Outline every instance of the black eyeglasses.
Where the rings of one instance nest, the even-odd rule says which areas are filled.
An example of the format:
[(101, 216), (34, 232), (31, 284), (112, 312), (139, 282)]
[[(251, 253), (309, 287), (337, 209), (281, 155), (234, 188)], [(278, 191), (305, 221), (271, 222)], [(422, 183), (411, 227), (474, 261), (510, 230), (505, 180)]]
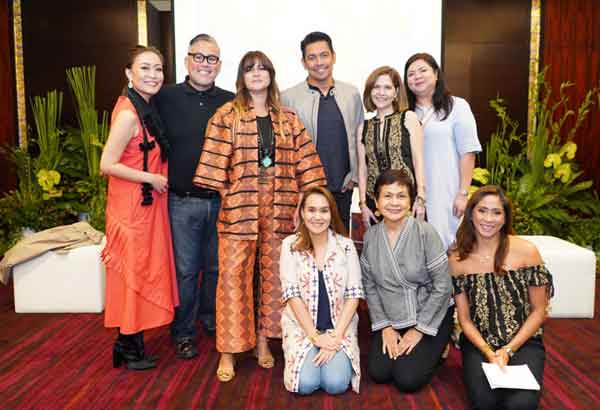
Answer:
[(192, 53), (188, 52), (188, 56), (192, 57), (193, 61), (197, 63), (202, 63), (206, 60), (208, 64), (214, 65), (218, 63), (219, 61), (219, 57), (215, 55), (205, 55), (201, 53)]

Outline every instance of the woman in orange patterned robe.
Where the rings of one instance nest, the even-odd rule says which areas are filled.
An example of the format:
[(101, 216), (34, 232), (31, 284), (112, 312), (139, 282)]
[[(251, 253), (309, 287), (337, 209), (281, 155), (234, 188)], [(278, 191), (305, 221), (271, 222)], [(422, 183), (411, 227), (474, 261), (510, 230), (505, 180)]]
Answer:
[[(234, 376), (234, 354), (254, 348), (260, 366), (270, 368), (275, 364), (266, 338), (281, 338), (281, 288), (279, 274), (279, 260), (281, 240), (294, 232), (294, 215), (302, 192), (316, 185), (326, 185), (325, 175), (318, 155), (310, 137), (294, 111), (281, 106), (274, 68), (268, 57), (258, 50), (246, 54), (240, 62), (236, 84), (237, 92), (235, 100), (222, 106), (209, 122), (204, 145), (194, 181), (197, 185), (221, 192), (222, 203), (217, 226), (219, 237), (219, 274), (216, 299), (216, 348), (222, 354), (217, 375), (220, 381), (230, 381)], [(253, 288), (255, 262), (258, 257), (258, 264), (258, 319), (255, 320)]]

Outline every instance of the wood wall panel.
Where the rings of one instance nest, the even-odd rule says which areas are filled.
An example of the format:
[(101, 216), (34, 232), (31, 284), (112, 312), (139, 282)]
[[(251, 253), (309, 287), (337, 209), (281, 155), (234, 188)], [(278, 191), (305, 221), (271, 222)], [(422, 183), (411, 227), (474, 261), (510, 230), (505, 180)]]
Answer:
[[(547, 79), (557, 95), (561, 83), (568, 80), (575, 83), (568, 94), (572, 102), (581, 102), (588, 89), (600, 86), (600, 0), (543, 0), (542, 5), (542, 65), (549, 65), (549, 70)], [(574, 138), (579, 147), (577, 154), (577, 158), (583, 165), (586, 177), (594, 179), (596, 191), (600, 191), (600, 112), (597, 101), (588, 118)]]
[[(15, 121), (16, 104), (15, 101), (12, 50), (12, 17), (10, 9), (10, 2), (2, 1), (0, 4), (0, 145), (13, 145), (15, 141), (16, 132)], [(15, 184), (15, 178), (13, 173), (4, 158), (0, 159), (0, 194), (14, 188)]]
[(127, 61), (128, 50), (137, 43), (137, 4), (135, 0), (63, 0), (58, 2), (35, 0), (22, 1), (22, 8), (25, 78), (27, 98), (45, 94), (48, 90), (57, 89), (64, 91), (63, 115), (64, 121), (74, 125), (76, 120), (65, 74), (66, 68), (79, 65), (96, 65), (96, 99), (98, 108), (110, 112), (125, 83), (124, 67)]
[(499, 95), (507, 101), (511, 114), (525, 129), (527, 116), (530, 19), (531, 2), (521, 0), (490, 0), (485, 2), (477, 0), (445, 0), (444, 5), (444, 29), (443, 68), (448, 87), (453, 94), (465, 98), (470, 104), (476, 118), (480, 140), (484, 145), (497, 127), (498, 121), (496, 116), (489, 106), (489, 101)]

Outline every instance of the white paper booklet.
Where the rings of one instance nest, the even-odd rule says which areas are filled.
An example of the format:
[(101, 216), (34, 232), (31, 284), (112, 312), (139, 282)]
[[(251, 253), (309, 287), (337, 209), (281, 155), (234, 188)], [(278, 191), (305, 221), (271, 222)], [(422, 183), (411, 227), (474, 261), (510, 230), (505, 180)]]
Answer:
[(501, 388), (506, 388), (532, 390), (540, 390), (540, 386), (529, 368), (526, 364), (522, 365), (505, 366), (503, 371), (498, 365), (486, 362), (482, 362), (483, 370), (492, 389)]

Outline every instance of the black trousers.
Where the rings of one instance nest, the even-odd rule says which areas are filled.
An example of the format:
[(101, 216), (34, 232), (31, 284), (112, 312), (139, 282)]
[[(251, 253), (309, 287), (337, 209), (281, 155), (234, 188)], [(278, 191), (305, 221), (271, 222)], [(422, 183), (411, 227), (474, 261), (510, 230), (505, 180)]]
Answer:
[[(538, 409), (541, 391), (514, 389), (491, 389), (480, 364), (487, 361), (482, 353), (463, 336), (462, 341), (462, 354), (464, 381), (469, 399), (473, 409), (504, 409), (508, 410), (525, 409)], [(518, 365), (527, 364), (538, 382), (542, 386), (545, 357), (545, 351), (544, 346), (540, 338), (531, 338), (519, 349), (509, 361), (509, 365)]]
[(353, 190), (350, 190), (345, 192), (332, 192), (336, 203), (337, 208), (343, 223), (349, 233), (350, 221), (350, 217), (351, 205)]
[[(424, 335), (410, 354), (401, 356), (394, 360), (390, 359), (388, 355), (382, 353), (382, 331), (375, 332), (370, 343), (368, 361), (368, 372), (371, 378), (377, 383), (393, 383), (401, 392), (413, 392), (417, 391), (429, 383), (439, 363), (443, 352), (450, 339), (450, 334), (452, 329), (454, 308), (452, 305), (448, 310), (439, 328), (436, 336)], [(399, 332), (403, 334), (409, 329), (404, 329)]]

